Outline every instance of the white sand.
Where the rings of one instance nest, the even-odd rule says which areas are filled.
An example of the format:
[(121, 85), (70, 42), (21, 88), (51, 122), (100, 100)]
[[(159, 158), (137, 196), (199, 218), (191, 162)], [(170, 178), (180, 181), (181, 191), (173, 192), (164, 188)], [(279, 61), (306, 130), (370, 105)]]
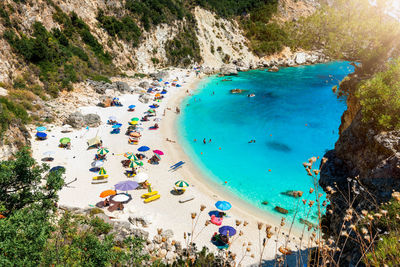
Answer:
[[(171, 87), (167, 88), (168, 93), (157, 109), (157, 118), (162, 118), (159, 130), (148, 130), (149, 126), (154, 125), (155, 121), (144, 122), (139, 126), (144, 128), (139, 145), (128, 145), (128, 137), (124, 135), (131, 117), (142, 117), (144, 113), (152, 103), (144, 104), (138, 101), (138, 94), (120, 96), (123, 107), (115, 107), (103, 108), (92, 106), (78, 109), (84, 114), (95, 113), (101, 116), (103, 123), (99, 128), (84, 129), (65, 134), (61, 133), (61, 128), (49, 126), (51, 130), (48, 134), (49, 138), (44, 141), (38, 141), (32, 140), (33, 155), (39, 162), (45, 152), (51, 150), (56, 152), (54, 161), (50, 163), (51, 167), (59, 165), (66, 167), (65, 182), (69, 182), (76, 178), (77, 180), (61, 190), (59, 204), (74, 207), (87, 208), (102, 200), (99, 195), (104, 189), (112, 189), (117, 182), (130, 179), (124, 175), (124, 169), (120, 162), (126, 158), (122, 155), (126, 152), (137, 152), (138, 146), (147, 145), (153, 150), (158, 149), (165, 152), (159, 165), (151, 165), (146, 162), (139, 172), (148, 172), (153, 189), (160, 193), (161, 198), (146, 205), (140, 197), (147, 190), (139, 190), (129, 191), (134, 199), (126, 205), (124, 211), (116, 211), (109, 215), (125, 221), (131, 215), (137, 216), (142, 215), (150, 219), (152, 223), (146, 229), (152, 237), (156, 234), (158, 228), (171, 229), (174, 233), (173, 239), (184, 243), (183, 232), (191, 232), (191, 213), (195, 211), (198, 215), (201, 203), (207, 207), (200, 217), (194, 236), (202, 229), (205, 221), (209, 219), (208, 212), (215, 209), (214, 203), (219, 200), (226, 200), (232, 203), (233, 207), (228, 213), (229, 217), (224, 219), (223, 225), (235, 226), (236, 219), (249, 221), (249, 225), (242, 229), (244, 234), (232, 243), (230, 250), (237, 254), (238, 261), (243, 257), (243, 242), (252, 242), (251, 251), (248, 255), (254, 254), (256, 258), (246, 257), (242, 262), (243, 266), (259, 262), (259, 239), (257, 225), (258, 221), (272, 225), (272, 229), (280, 223), (276, 219), (245, 203), (225, 191), (223, 186), (205, 180), (199, 170), (183, 152), (178, 142), (175, 127), (175, 108), (186, 95), (186, 90), (191, 90), (195, 88), (198, 81), (193, 72), (187, 77), (187, 70), (174, 70), (171, 74), (169, 81), (178, 76), (181, 88)], [(95, 155), (96, 149), (87, 150), (87, 140), (94, 137), (97, 133), (103, 141), (104, 147), (109, 148), (110, 152), (104, 166), (110, 178), (107, 184), (91, 184), (91, 179), (98, 174), (89, 171)], [(205, 245), (212, 250), (216, 251), (215, 246), (211, 244), (210, 240), (213, 233), (219, 231), (217, 226), (209, 224), (194, 241), (199, 248)], [(170, 193), (176, 181), (181, 179), (185, 180), (191, 185), (183, 196), (175, 196)], [(120, 134), (110, 134), (111, 126), (106, 124), (107, 118), (112, 115), (116, 116), (119, 122), (123, 123)], [(276, 246), (275, 235), (268, 243), (264, 256), (265, 260), (274, 258)], [(70, 137), (72, 145), (71, 151), (57, 147), (61, 137)], [(175, 172), (169, 172), (169, 167), (182, 160), (186, 162), (184, 166)], [(177, 200), (189, 195), (195, 195), (195, 200), (182, 204)], [(135, 112), (128, 112), (126, 107), (131, 104), (136, 104)], [(278, 242), (278, 248), (283, 243), (282, 232)], [(166, 138), (176, 141), (176, 143), (166, 142)], [(289, 226), (285, 225), (284, 232), (288, 231)], [(151, 156), (153, 152), (149, 151), (145, 155)], [(261, 240), (265, 235), (263, 230)], [(166, 115), (162, 115), (165, 109)]]

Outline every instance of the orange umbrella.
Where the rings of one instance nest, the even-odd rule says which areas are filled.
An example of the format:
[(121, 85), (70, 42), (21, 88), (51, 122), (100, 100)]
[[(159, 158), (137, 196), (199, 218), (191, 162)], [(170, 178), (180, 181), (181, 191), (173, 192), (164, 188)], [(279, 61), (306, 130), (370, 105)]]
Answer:
[(154, 96), (157, 97), (161, 97), (161, 94), (158, 93)]
[(130, 133), (130, 136), (135, 137), (140, 137), (141, 136), (140, 133), (134, 132)]
[(113, 195), (117, 194), (116, 193), (116, 191), (114, 190), (107, 190), (103, 191), (100, 195), (101, 198), (107, 197)]

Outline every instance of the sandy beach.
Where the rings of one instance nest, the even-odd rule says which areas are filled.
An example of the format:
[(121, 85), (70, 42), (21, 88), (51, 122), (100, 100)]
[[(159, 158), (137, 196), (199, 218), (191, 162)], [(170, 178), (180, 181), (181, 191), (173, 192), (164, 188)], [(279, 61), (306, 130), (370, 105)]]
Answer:
[[(139, 127), (144, 128), (138, 145), (130, 145), (125, 132), (132, 117), (141, 118), (152, 102), (145, 104), (138, 101), (139, 94), (127, 94), (119, 97), (123, 106), (105, 108), (94, 106), (87, 106), (78, 108), (84, 114), (95, 113), (101, 117), (102, 123), (99, 127), (86, 129), (75, 130), (70, 133), (61, 133), (62, 128), (48, 125), (48, 139), (43, 141), (32, 140), (33, 157), (40, 162), (45, 151), (55, 151), (54, 161), (50, 163), (51, 167), (60, 165), (66, 168), (65, 181), (68, 185), (61, 190), (59, 204), (71, 207), (88, 208), (102, 200), (98, 194), (107, 189), (113, 189), (115, 183), (131, 179), (126, 177), (121, 162), (124, 158), (124, 153), (129, 152), (137, 153), (137, 148), (143, 145), (149, 146), (151, 150), (145, 153), (148, 158), (152, 156), (152, 150), (158, 149), (164, 152), (159, 165), (152, 165), (143, 160), (145, 166), (139, 167), (138, 172), (144, 172), (148, 174), (152, 188), (161, 195), (160, 199), (146, 204), (140, 196), (148, 191), (144, 189), (129, 191), (133, 199), (126, 205), (124, 210), (111, 213), (104, 209), (107, 215), (115, 217), (115, 220), (127, 221), (130, 216), (143, 217), (151, 223), (142, 230), (149, 232), (151, 237), (157, 234), (157, 229), (172, 230), (174, 234), (173, 239), (185, 243), (184, 232), (190, 233), (192, 228), (191, 212), (200, 215), (194, 234), (194, 241), (199, 248), (206, 246), (214, 252), (218, 249), (209, 241), (214, 232), (218, 232), (219, 227), (213, 224), (204, 227), (205, 221), (210, 219), (208, 212), (216, 209), (214, 205), (217, 200), (227, 200), (234, 206), (227, 212), (228, 217), (224, 218), (222, 225), (229, 225), (243, 231), (243, 235), (234, 237), (230, 250), (237, 255), (238, 262), (243, 258), (244, 252), (243, 242), (251, 242), (251, 249), (241, 261), (242, 265), (248, 266), (259, 262), (260, 240), (257, 222), (271, 225), (272, 229), (279, 227), (280, 221), (277, 217), (269, 215), (248, 204), (226, 191), (224, 187), (207, 179), (185, 153), (179, 143), (176, 126), (176, 120), (179, 115), (174, 111), (186, 96), (196, 88), (200, 78), (196, 78), (196, 73), (178, 69), (170, 72), (169, 82), (177, 77), (182, 87), (167, 87), (168, 92), (156, 110), (158, 114), (147, 122), (140, 122)], [(92, 178), (98, 174), (89, 171), (97, 149), (87, 150), (87, 140), (97, 135), (102, 139), (103, 143), (110, 151), (103, 166), (109, 176), (108, 183), (98, 184), (91, 184)], [(291, 222), (287, 222), (279, 233), (280, 237), (276, 243), (276, 234), (271, 238), (267, 244), (263, 257), (266, 261), (274, 258), (276, 249), (284, 244), (284, 236), (288, 231)], [(190, 184), (184, 195), (178, 196), (171, 193), (176, 180), (185, 180)], [(106, 124), (109, 116), (115, 116), (122, 125), (120, 134), (111, 134), (111, 126)], [(58, 147), (59, 141), (63, 137), (71, 138), (71, 150)], [(173, 172), (169, 171), (170, 166), (180, 161), (185, 161), (183, 167)], [(179, 200), (188, 196), (194, 196), (193, 200), (179, 204)], [(247, 221), (249, 225), (236, 227), (236, 220)], [(160, 127), (157, 131), (147, 129), (157, 122)], [(137, 105), (134, 112), (128, 112), (127, 107), (131, 104)], [(300, 236), (299, 230), (295, 227), (292, 231), (292, 236)], [(206, 209), (200, 213), (200, 205), (205, 205)], [(289, 244), (292, 249), (295, 245), (294, 241)], [(266, 236), (263, 230), (261, 240)], [(167, 137), (174, 142), (166, 141)]]

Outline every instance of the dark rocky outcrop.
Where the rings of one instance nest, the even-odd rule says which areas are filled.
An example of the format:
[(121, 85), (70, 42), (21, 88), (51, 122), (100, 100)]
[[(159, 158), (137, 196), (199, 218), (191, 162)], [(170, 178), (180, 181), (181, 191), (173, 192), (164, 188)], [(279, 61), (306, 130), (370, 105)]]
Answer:
[(277, 206), (276, 205), (274, 209), (279, 212), (283, 214), (288, 214), (289, 212), (289, 211), (281, 207)]
[[(335, 237), (339, 236), (346, 212), (349, 207), (347, 198), (356, 199), (351, 207), (357, 212), (364, 210), (374, 210), (381, 204), (387, 202), (391, 197), (393, 190), (400, 190), (400, 131), (379, 131), (370, 125), (363, 122), (359, 104), (353, 93), (360, 78), (353, 74), (345, 83), (346, 88), (348, 109), (343, 115), (339, 138), (335, 145), (335, 149), (327, 152), (324, 156), (327, 160), (321, 167), (319, 184), (327, 192), (330, 203), (327, 213), (323, 222), (326, 233)], [(341, 262), (343, 266), (357, 262), (361, 255), (358, 244), (348, 240), (343, 250)], [(345, 192), (344, 195), (337, 191)]]

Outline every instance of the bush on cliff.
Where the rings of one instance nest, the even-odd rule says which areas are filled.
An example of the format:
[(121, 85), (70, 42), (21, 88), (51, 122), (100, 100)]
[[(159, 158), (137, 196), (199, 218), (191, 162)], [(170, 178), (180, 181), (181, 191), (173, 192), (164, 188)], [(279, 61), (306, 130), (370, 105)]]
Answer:
[(400, 58), (399, 58), (388, 63), (387, 71), (379, 72), (369, 79), (361, 83), (356, 92), (356, 96), (359, 98), (361, 106), (361, 110), (364, 122), (371, 123), (379, 130), (391, 130), (400, 129), (400, 116), (399, 118), (400, 110)]

